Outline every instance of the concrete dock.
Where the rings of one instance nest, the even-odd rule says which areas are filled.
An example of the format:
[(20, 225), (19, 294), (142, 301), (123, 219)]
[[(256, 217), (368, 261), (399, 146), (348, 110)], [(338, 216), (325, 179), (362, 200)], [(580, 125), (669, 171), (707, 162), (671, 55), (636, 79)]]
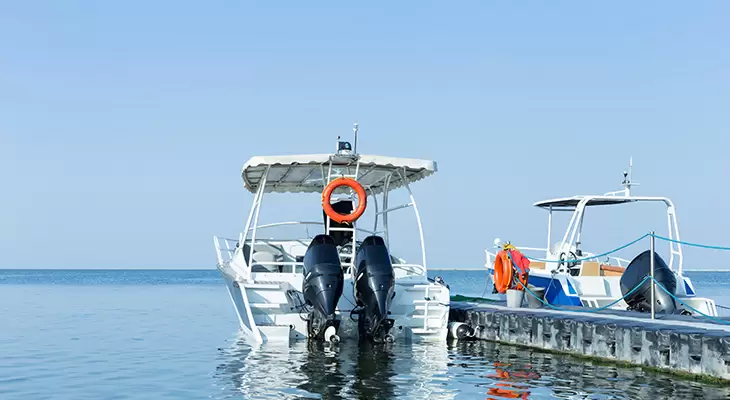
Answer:
[(475, 303), (471, 302), (452, 302), (449, 319), (454, 322), (464, 322), (475, 330), (475, 338), (510, 344), (639, 366), (726, 383), (730, 383), (730, 326), (695, 317), (657, 315), (657, 319), (651, 320), (649, 315), (644, 313), (606, 310), (599, 313), (580, 311), (559, 311), (546, 308), (507, 308), (504, 302)]

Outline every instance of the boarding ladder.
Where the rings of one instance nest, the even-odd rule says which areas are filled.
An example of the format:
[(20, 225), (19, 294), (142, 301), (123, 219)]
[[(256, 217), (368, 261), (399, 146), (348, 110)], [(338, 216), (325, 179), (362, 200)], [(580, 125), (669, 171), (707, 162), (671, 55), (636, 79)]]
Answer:
[[(413, 332), (417, 334), (437, 334), (441, 326), (441, 321), (447, 309), (447, 307), (431, 297), (434, 292), (442, 292), (444, 288), (441, 286), (433, 286), (429, 284), (416, 284), (405, 289), (408, 292), (423, 292), (424, 296), (423, 299), (413, 300), (414, 310), (413, 319), (423, 319), (423, 324), (422, 328), (414, 328)], [(438, 323), (432, 325), (430, 322), (434, 319), (438, 319)]]
[[(356, 234), (356, 225), (357, 221), (354, 221), (351, 228), (343, 227), (330, 227), (331, 219), (327, 214), (326, 225), (326, 234), (330, 234), (331, 231), (352, 232), (351, 245), (350, 261), (344, 264), (349, 272), (354, 274), (354, 268), (356, 245), (357, 241)], [(330, 159), (327, 175), (326, 182), (324, 186), (325, 187), (335, 179), (343, 177), (357, 180), (359, 173), (360, 164), (359, 159), (356, 162), (354, 174), (344, 174), (333, 176), (332, 173), (332, 162)], [(348, 173), (349, 171), (350, 165), (348, 165)], [(341, 254), (339, 258), (343, 258)]]

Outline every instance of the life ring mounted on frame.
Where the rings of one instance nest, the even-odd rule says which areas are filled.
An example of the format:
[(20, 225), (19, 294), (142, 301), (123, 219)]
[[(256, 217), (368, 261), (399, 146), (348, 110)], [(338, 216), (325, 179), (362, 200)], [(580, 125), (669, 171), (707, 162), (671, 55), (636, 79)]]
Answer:
[[(327, 216), (332, 220), (338, 223), (353, 223), (362, 216), (367, 206), (367, 195), (363, 186), (354, 179), (346, 177), (340, 177), (331, 181), (325, 188), (322, 193), (322, 206)], [(357, 196), (358, 203), (357, 207), (352, 213), (345, 215), (341, 214), (334, 210), (330, 202), (334, 190), (342, 186), (347, 186), (354, 190)]]

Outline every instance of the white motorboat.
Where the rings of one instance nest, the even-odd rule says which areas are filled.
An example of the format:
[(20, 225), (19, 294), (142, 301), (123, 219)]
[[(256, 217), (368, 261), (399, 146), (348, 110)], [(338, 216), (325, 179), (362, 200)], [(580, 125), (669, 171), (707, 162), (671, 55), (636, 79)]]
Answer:
[[(429, 280), (421, 218), (410, 184), (436, 173), (437, 164), (429, 160), (357, 154), (357, 124), (354, 150), (349, 142), (339, 140), (336, 154), (269, 156), (255, 156), (245, 163), (242, 172), (245, 188), (255, 195), (244, 231), (236, 239), (214, 237), (219, 269), (224, 279), (244, 334), (250, 342), (283, 341), (308, 338), (334, 342), (346, 337), (368, 338), (376, 342), (403, 339), (409, 341), (446, 340), (450, 299), (449, 289), (441, 279)], [(276, 193), (298, 193), (297, 199), (292, 198), (292, 207), (311, 209), (312, 215), (319, 217), (324, 213), (323, 221), (296, 221), (259, 224), (259, 217), (264, 198)], [(410, 208), (415, 213), (416, 235), (392, 237), (388, 217), (394, 212)], [(390, 254), (390, 243), (400, 244), (417, 238), (420, 245), (421, 260), (411, 263)], [(275, 227), (307, 227), (307, 233), (284, 237), (264, 237), (264, 231)], [(389, 194), (399, 189), (404, 190), (410, 199), (405, 205), (389, 205)], [(372, 231), (361, 227), (366, 217), (359, 218), (366, 206), (370, 210)], [(311, 194), (322, 194), (322, 203)]]
[[(695, 288), (690, 278), (683, 273), (684, 258), (679, 237), (676, 209), (671, 199), (664, 197), (633, 196), (630, 188), (638, 184), (631, 182), (631, 162), (629, 172), (624, 172), (623, 190), (597, 195), (584, 195), (540, 201), (533, 205), (548, 211), (548, 248), (524, 247), (512, 241), (515, 247), (530, 259), (528, 287), (551, 305), (644, 311), (648, 308), (626, 303), (626, 299), (618, 300), (627, 295), (627, 281), (636, 287), (645, 275), (632, 273), (632, 278), (624, 280), (623, 289), (621, 281), (628, 267), (634, 268), (634, 272), (649, 265), (649, 250), (638, 256), (634, 262), (607, 254), (598, 255), (583, 250), (581, 236), (585, 214), (587, 209), (614, 205), (652, 202), (665, 205), (668, 224), (669, 263), (659, 257), (656, 262), (669, 286), (674, 286), (674, 296), (697, 311), (710, 316), (718, 316), (714, 300), (697, 296)], [(573, 214), (561, 240), (553, 245), (551, 237), (553, 226), (553, 212), (569, 211)], [(494, 263), (498, 251), (504, 247), (498, 237), (494, 242), (495, 250), (486, 250), (486, 267), (494, 283)], [(659, 300), (675, 304), (659, 288), (654, 292)], [(671, 305), (673, 309), (686, 314), (694, 314), (680, 303)], [(650, 293), (650, 281), (645, 281), (646, 287), (638, 292)], [(650, 242), (648, 237), (643, 243), (648, 249)], [(637, 303), (650, 299), (639, 299)]]

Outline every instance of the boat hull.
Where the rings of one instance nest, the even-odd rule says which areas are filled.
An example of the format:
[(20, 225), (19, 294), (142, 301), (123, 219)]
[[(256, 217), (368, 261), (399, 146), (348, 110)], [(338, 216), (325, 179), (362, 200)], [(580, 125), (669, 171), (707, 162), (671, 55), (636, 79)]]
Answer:
[[(303, 278), (302, 273), (253, 273), (251, 282), (241, 282), (235, 279), (236, 274), (231, 269), (219, 268), (231, 298), (245, 340), (254, 343), (308, 340), (306, 314), (300, 290)], [(396, 341), (414, 342), (425, 341), (446, 341), (450, 300), (449, 289), (442, 285), (431, 282), (424, 277), (407, 276), (395, 279), (395, 296), (391, 304), (389, 317), (395, 321), (390, 333)], [(353, 292), (354, 285), (351, 276), (345, 275), (344, 290), (337, 304), (336, 315), (341, 322), (337, 334), (342, 340), (359, 338), (357, 315), (350, 315), (356, 304)]]
[[(551, 305), (562, 307), (575, 307), (598, 308), (612, 305), (608, 308), (615, 310), (627, 310), (628, 304), (623, 300), (615, 302), (624, 296), (621, 290), (621, 276), (574, 276), (559, 273), (553, 274), (551, 272), (539, 269), (531, 269), (527, 285), (541, 290), (544, 294), (544, 300)], [(714, 300), (696, 296), (693, 283), (689, 277), (676, 275), (677, 286), (675, 294), (678, 299), (701, 313), (712, 316), (717, 316), (717, 309)], [(491, 277), (494, 272), (493, 268), (487, 268)], [(678, 308), (684, 307), (677, 303)], [(529, 292), (526, 296), (530, 296)]]

